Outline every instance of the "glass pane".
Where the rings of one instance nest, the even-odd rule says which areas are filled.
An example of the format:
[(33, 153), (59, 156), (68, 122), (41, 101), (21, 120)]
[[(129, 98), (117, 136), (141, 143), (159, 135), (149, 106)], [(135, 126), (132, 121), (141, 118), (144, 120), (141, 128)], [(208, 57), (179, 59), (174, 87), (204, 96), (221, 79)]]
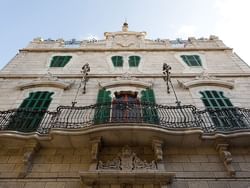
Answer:
[(217, 91), (212, 91), (213, 96), (216, 98), (220, 98), (221, 96), (220, 97)]

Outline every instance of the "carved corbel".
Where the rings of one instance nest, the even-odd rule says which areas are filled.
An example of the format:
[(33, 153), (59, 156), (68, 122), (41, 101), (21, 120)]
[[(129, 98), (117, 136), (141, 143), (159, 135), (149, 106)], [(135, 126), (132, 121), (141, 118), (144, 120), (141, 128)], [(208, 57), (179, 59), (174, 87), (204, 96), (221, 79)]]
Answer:
[(98, 161), (98, 157), (101, 147), (101, 137), (98, 137), (91, 140), (91, 156), (92, 162), (94, 162)]
[(155, 161), (156, 161), (158, 162), (163, 160), (163, 151), (162, 149), (163, 145), (163, 141), (158, 139), (154, 139), (152, 142), (152, 146), (154, 153), (155, 157)]
[(235, 172), (236, 173), (234, 168), (231, 163), (232, 163), (232, 156), (230, 152), (228, 150), (229, 144), (217, 144), (216, 147), (216, 149), (219, 153), (220, 157), (224, 164), (224, 165), (230, 176), (235, 176)]
[(30, 168), (31, 168), (33, 160), (35, 154), (40, 148), (40, 146), (38, 142), (34, 141), (30, 142), (29, 142), (24, 146), (23, 163), (23, 167), (21, 169), (19, 173), (19, 177), (25, 177), (28, 173)]

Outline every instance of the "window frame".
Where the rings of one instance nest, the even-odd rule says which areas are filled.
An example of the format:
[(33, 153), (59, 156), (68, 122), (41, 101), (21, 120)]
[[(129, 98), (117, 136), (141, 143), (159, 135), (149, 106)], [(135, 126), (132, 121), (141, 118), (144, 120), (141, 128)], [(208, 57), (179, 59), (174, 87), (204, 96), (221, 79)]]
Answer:
[(205, 91), (200, 91), (201, 96), (202, 95), (201, 99), (204, 105), (207, 109), (219, 109), (230, 108), (234, 107), (232, 103), (228, 97), (225, 97), (223, 91), (211, 90), (203, 90)]
[(140, 63), (141, 59), (141, 57), (136, 55), (132, 55), (131, 57), (130, 55), (128, 59), (129, 67), (138, 67)]
[(195, 54), (193, 55), (186, 55), (182, 54), (184, 55), (180, 55), (181, 58), (184, 63), (189, 67), (203, 67), (203, 62), (202, 64), (201, 58), (200, 56)]
[(115, 68), (118, 68), (123, 67), (124, 62), (123, 57), (124, 56), (117, 55), (116, 56), (112, 56), (111, 59), (112, 63)]
[(66, 66), (72, 58), (72, 56), (70, 55), (57, 55), (53, 56), (50, 62), (50, 67), (55, 68), (61, 68)]

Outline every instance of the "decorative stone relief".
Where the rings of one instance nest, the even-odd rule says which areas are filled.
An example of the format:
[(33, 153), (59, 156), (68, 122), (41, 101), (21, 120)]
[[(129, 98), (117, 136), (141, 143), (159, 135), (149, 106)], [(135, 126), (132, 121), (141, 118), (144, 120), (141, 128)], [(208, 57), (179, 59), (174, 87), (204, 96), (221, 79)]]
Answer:
[(224, 165), (229, 173), (230, 176), (235, 176), (235, 172), (236, 173), (234, 168), (231, 163), (232, 163), (232, 156), (230, 152), (228, 150), (229, 144), (217, 144), (216, 149), (219, 153), (220, 157), (224, 164)]
[(97, 161), (98, 159), (99, 152), (101, 147), (101, 137), (97, 137), (99, 138), (95, 138), (91, 140), (92, 147), (91, 148), (91, 155), (92, 161)]
[(28, 88), (41, 87), (55, 87), (60, 88), (65, 90), (70, 88), (74, 83), (75, 82), (68, 82), (63, 80), (59, 80), (58, 78), (54, 76), (49, 72), (48, 73), (41, 77), (33, 80), (29, 82), (20, 82), (17, 87), (18, 89), (23, 90)]
[(203, 71), (200, 75), (196, 76), (195, 79), (187, 81), (182, 81), (178, 80), (178, 84), (181, 85), (179, 86), (185, 89), (188, 89), (193, 87), (204, 86), (210, 85), (223, 87), (231, 89), (235, 88), (234, 87), (234, 81), (228, 81), (219, 79), (208, 74), (207, 72)]
[(140, 80), (138, 78), (134, 77), (133, 77), (127, 72), (123, 73), (120, 77), (115, 78), (114, 80)]
[(139, 170), (145, 170), (149, 169), (152, 170), (156, 170), (157, 168), (156, 164), (154, 160), (153, 161), (149, 163), (144, 160), (145, 161), (142, 160), (138, 157), (136, 155), (131, 149), (129, 146), (125, 146), (124, 148), (123, 146), (122, 152), (117, 155), (113, 160), (105, 162), (99, 161), (98, 164), (97, 169), (100, 170), (120, 170), (124, 171)]
[(155, 160), (158, 161), (162, 161), (163, 159), (163, 150), (162, 152), (163, 141), (162, 141), (158, 139), (154, 139), (152, 143), (152, 147), (155, 155)]
[(149, 81), (145, 82), (146, 81), (141, 81), (137, 78), (130, 75), (130, 74), (126, 72), (119, 77), (117, 77), (108, 82), (100, 83), (99, 81), (99, 86), (102, 88), (109, 88), (121, 86), (135, 86), (139, 88), (151, 88), (153, 84), (153, 81)]
[(39, 143), (38, 143), (34, 141), (27, 143), (24, 148), (23, 162), (24, 166), (21, 169), (19, 173), (19, 177), (25, 177), (28, 173), (32, 165), (33, 159), (35, 154), (40, 148), (40, 147)]

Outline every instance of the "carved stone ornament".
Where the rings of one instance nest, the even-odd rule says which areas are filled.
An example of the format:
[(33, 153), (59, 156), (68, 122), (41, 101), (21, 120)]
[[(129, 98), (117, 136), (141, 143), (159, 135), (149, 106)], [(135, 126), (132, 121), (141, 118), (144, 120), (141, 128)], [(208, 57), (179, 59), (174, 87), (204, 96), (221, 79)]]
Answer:
[(140, 80), (138, 78), (134, 77), (133, 77), (127, 72), (123, 73), (120, 77), (115, 78), (114, 80)]
[(223, 162), (224, 165), (230, 176), (235, 176), (235, 172), (236, 173), (234, 168), (231, 163), (232, 163), (232, 156), (230, 152), (228, 150), (229, 145), (227, 144), (217, 144), (216, 148), (219, 153), (220, 157)]
[(132, 77), (129, 73), (125, 72), (119, 77), (117, 77), (113, 79), (108, 82), (104, 82), (104, 83), (99, 82), (99, 86), (102, 88), (110, 88), (122, 86), (133, 86), (141, 88), (151, 88), (153, 84), (153, 81), (149, 81), (145, 82), (146, 81), (141, 81), (137, 78), (136, 77)]
[(153, 161), (149, 163), (144, 160), (144, 161), (142, 160), (138, 157), (136, 155), (131, 149), (129, 146), (125, 146), (124, 148), (123, 146), (122, 152), (117, 155), (113, 160), (105, 162), (99, 161), (98, 164), (97, 169), (100, 170), (120, 170), (124, 171), (139, 170), (146, 170), (144, 169), (156, 170), (157, 168), (156, 164), (154, 160)]
[(194, 88), (192, 87), (207, 86), (217, 86), (232, 89), (234, 88), (234, 81), (232, 80), (233, 81), (222, 80), (217, 78), (210, 75), (206, 72), (204, 71), (199, 75), (195, 77), (195, 79), (187, 81), (182, 81), (178, 80), (178, 82), (179, 86), (185, 89)]
[(50, 73), (48, 72), (47, 74), (43, 75), (43, 76), (28, 82), (22, 82), (18, 84), (17, 88), (21, 90), (28, 89), (28, 88), (41, 87), (53, 87), (60, 88), (66, 90), (70, 88), (74, 83), (75, 82), (67, 82), (63, 80), (59, 80), (58, 78), (54, 76)]

